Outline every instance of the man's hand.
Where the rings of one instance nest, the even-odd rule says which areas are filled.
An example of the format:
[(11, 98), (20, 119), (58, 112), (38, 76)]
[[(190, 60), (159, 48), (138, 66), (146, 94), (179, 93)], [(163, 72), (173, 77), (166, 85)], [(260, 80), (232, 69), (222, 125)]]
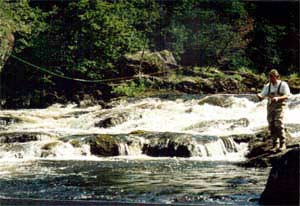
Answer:
[(272, 97), (271, 100), (271, 102), (278, 102), (280, 98), (278, 97)]
[(264, 99), (260, 94), (256, 94), (256, 97), (261, 101)]

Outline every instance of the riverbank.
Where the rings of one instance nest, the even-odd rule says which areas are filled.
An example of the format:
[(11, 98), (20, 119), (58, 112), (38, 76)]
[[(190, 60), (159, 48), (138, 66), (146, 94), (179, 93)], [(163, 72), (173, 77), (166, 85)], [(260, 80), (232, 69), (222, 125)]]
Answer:
[[(224, 71), (214, 67), (185, 67), (177, 65), (171, 53), (167, 51), (152, 53), (146, 51), (142, 62), (140, 62), (140, 53), (125, 57), (118, 67), (122, 68), (119, 76), (115, 76), (110, 82), (96, 83), (85, 83), (69, 80), (65, 80), (64, 84), (59, 87), (64, 89), (57, 90), (53, 87), (46, 88), (43, 90), (32, 90), (23, 94), (22, 93), (9, 96), (2, 96), (0, 107), (6, 109), (29, 108), (44, 108), (53, 104), (58, 103), (62, 104), (75, 103), (81, 107), (85, 107), (99, 104), (105, 107), (107, 103), (116, 98), (120, 98), (135, 97), (140, 98), (145, 97), (182, 94), (201, 94), (205, 95), (210, 94), (254, 94), (260, 92), (264, 84), (268, 81), (265, 74), (256, 74), (249, 70), (245, 69)], [(293, 74), (291, 75), (282, 77), (283, 81), (287, 81), (293, 94), (298, 94), (300, 91), (300, 78), (299, 74)]]

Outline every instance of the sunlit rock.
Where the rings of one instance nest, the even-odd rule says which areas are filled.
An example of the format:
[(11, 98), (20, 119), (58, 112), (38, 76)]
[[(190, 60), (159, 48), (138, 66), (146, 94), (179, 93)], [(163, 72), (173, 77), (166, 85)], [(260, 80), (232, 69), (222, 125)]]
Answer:
[(160, 73), (165, 72), (165, 69), (174, 68), (174, 67), (178, 67), (175, 59), (173, 55), (170, 51), (164, 50), (159, 52), (142, 51), (132, 54), (126, 54), (120, 62), (120, 73), (125, 76), (131, 76), (137, 74), (141, 72), (145, 74), (156, 72)]
[(228, 107), (232, 106), (234, 102), (233, 103), (233, 98), (229, 98), (231, 97), (227, 95), (214, 95), (210, 96), (207, 96), (202, 99), (199, 101), (199, 105), (208, 104), (216, 106), (224, 107)]

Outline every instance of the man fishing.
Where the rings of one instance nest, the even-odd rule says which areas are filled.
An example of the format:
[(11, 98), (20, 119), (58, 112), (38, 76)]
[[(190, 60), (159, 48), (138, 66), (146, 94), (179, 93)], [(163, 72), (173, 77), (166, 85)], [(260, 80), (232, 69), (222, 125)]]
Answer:
[(267, 119), (268, 121), (270, 134), (273, 141), (273, 151), (282, 151), (286, 149), (286, 140), (284, 126), (283, 122), (286, 105), (287, 100), (290, 94), (290, 90), (288, 84), (285, 82), (280, 80), (280, 75), (276, 69), (272, 69), (269, 73), (269, 83), (264, 86), (261, 92), (256, 96), (261, 100), (268, 97), (267, 112)]

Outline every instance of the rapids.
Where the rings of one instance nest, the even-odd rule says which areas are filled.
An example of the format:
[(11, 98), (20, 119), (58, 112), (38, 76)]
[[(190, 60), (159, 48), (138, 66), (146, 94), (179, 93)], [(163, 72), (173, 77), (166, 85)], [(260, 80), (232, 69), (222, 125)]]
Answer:
[[(244, 161), (247, 150), (247, 143), (237, 143), (232, 139), (223, 137), (231, 135), (252, 134), (263, 128), (267, 127), (266, 112), (267, 100), (258, 102), (253, 95), (211, 95), (205, 96), (188, 95), (179, 97), (132, 99), (114, 101), (105, 108), (98, 106), (79, 108), (75, 104), (63, 105), (56, 104), (44, 109), (0, 110), (0, 165), (1, 169), (0, 178), (0, 197), (5, 198), (25, 198), (86, 200), (125, 201), (129, 202), (192, 203), (210, 204), (213, 202), (219, 204), (257, 204), (257, 199), (264, 186), (268, 170), (248, 170), (237, 166), (235, 162)], [(93, 154), (88, 140), (94, 136), (107, 134), (114, 138), (118, 139), (118, 148), (119, 156), (105, 157)], [(292, 137), (300, 137), (300, 95), (294, 95), (289, 99), (285, 118), (285, 122)], [(176, 152), (172, 155), (161, 155), (172, 141)], [(184, 146), (190, 152), (188, 156), (181, 156), (179, 148)]]

